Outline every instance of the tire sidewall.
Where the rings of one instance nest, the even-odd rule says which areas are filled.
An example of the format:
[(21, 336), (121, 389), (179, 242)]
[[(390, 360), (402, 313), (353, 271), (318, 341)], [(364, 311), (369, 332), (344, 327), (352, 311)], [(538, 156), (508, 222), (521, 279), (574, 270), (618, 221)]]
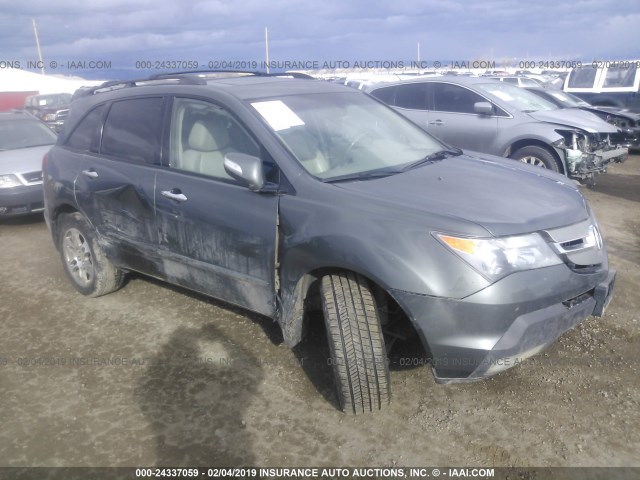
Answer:
[[(58, 239), (58, 247), (65, 274), (77, 291), (86, 296), (91, 296), (97, 291), (97, 284), (101, 266), (96, 255), (96, 236), (91, 226), (80, 214), (74, 213), (75, 214), (65, 215), (60, 224)], [(86, 240), (91, 254), (94, 273), (90, 283), (86, 286), (80, 285), (76, 278), (70, 270), (65, 255), (63, 242), (67, 232), (71, 228), (75, 228), (81, 233)]]
[[(542, 162), (549, 171), (560, 172), (558, 162), (551, 152), (542, 147), (536, 146), (526, 146), (516, 151), (513, 156), (514, 159), (520, 161), (525, 157), (534, 157)], [(533, 165), (527, 164), (533, 166)]]

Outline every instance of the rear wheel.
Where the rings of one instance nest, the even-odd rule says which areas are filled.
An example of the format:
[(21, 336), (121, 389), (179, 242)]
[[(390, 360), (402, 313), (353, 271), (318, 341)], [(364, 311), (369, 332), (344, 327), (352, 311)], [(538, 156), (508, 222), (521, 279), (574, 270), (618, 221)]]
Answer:
[(390, 388), (388, 364), (383, 336), (375, 301), (364, 278), (353, 273), (341, 273), (324, 276), (321, 282), (321, 295), (333, 370), (340, 407), (344, 412), (358, 414), (378, 410), (389, 404), (391, 395)]
[(545, 168), (556, 172), (560, 171), (559, 163), (551, 152), (542, 147), (536, 146), (527, 146), (517, 150), (511, 157), (512, 158), (534, 166)]
[(84, 295), (91, 297), (96, 297), (110, 293), (120, 288), (124, 280), (124, 273), (110, 262), (97, 241), (94, 230), (86, 219), (78, 212), (61, 217), (59, 230), (58, 245), (65, 272), (75, 289)]

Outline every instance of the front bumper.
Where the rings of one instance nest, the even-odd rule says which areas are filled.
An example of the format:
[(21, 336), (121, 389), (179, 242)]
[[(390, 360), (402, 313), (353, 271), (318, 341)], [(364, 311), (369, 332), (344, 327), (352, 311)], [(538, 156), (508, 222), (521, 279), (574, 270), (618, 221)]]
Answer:
[(566, 149), (566, 159), (569, 177), (577, 179), (586, 179), (592, 177), (596, 174), (605, 173), (608, 165), (612, 163), (622, 163), (628, 158), (628, 147), (618, 146), (605, 150), (599, 150), (589, 153), (582, 152), (578, 150)]
[(625, 128), (621, 129), (620, 141), (621, 146), (626, 147), (632, 149), (636, 149), (640, 148), (640, 128), (636, 127), (637, 128)]
[(37, 184), (33, 185), (26, 185), (0, 189), (0, 218), (10, 217), (40, 212), (44, 210), (43, 193), (43, 188), (42, 184)]
[(564, 265), (559, 265), (510, 275), (487, 288), (464, 299), (452, 299), (426, 296), (393, 290), (393, 296), (409, 315), (431, 355), (431, 364), (435, 379), (440, 383), (467, 382), (489, 377), (518, 364), (525, 359), (545, 349), (564, 333), (591, 315), (601, 316), (612, 297), (616, 275), (615, 269), (591, 274), (576, 274)]

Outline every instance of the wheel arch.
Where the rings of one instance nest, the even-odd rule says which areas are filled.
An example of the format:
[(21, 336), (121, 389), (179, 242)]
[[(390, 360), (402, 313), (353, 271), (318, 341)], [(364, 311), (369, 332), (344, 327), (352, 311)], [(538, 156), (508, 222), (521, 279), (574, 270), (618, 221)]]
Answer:
[(59, 233), (59, 220), (62, 215), (70, 214), (75, 213), (80, 211), (70, 204), (64, 203), (55, 207), (54, 211), (50, 218), (51, 218), (51, 233), (56, 249), (60, 248), (57, 241)]
[(392, 289), (386, 287), (367, 272), (357, 269), (340, 266), (325, 266), (316, 268), (305, 273), (299, 278), (293, 290), (292, 295), (284, 296), (279, 311), (278, 321), (282, 329), (284, 340), (289, 347), (293, 347), (302, 341), (310, 326), (307, 313), (319, 306), (314, 302), (319, 301), (319, 297), (315, 298), (319, 293), (319, 282), (321, 278), (329, 274), (344, 273), (353, 273), (362, 277), (367, 281), (377, 303), (383, 300), (392, 300), (402, 312), (406, 320), (418, 333), (426, 350), (430, 351), (428, 342), (423, 332), (419, 332), (406, 309), (395, 297)]
[(523, 139), (519, 139), (508, 146), (505, 152), (505, 156), (509, 158), (516, 152), (522, 148), (532, 146), (534, 146), (542, 148), (549, 152), (557, 161), (560, 168), (560, 173), (566, 174), (567, 170), (565, 161), (555, 148), (540, 140), (532, 138), (525, 138)]

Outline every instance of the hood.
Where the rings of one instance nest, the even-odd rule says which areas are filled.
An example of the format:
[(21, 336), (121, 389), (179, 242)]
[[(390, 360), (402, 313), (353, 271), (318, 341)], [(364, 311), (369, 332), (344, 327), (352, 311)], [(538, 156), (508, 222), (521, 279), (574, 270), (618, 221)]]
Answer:
[(603, 106), (594, 106), (590, 107), (583, 107), (592, 111), (597, 111), (608, 114), (621, 116), (632, 119), (636, 121), (640, 120), (640, 113), (631, 112), (630, 110), (617, 107)]
[(459, 218), (481, 226), (496, 236), (520, 234), (570, 225), (589, 218), (585, 201), (572, 180), (550, 171), (491, 156), (466, 154), (424, 165), (402, 173), (378, 179), (337, 183), (338, 187), (371, 197), (371, 202), (391, 202), (403, 208), (424, 210), (436, 214)]
[(614, 126), (606, 122), (596, 115), (590, 112), (579, 109), (556, 109), (554, 110), (542, 110), (528, 113), (533, 119), (544, 122), (557, 124), (561, 126), (566, 126), (583, 130), (592, 133), (617, 133), (618, 129)]
[(41, 170), (42, 166), (42, 160), (45, 154), (50, 150), (53, 145), (45, 145), (34, 147), (0, 151), (0, 174), (15, 173), (27, 173)]
[(61, 110), (66, 110), (70, 108), (71, 107), (67, 104), (65, 105), (49, 106), (43, 107), (39, 107), (37, 110), (40, 114), (55, 113)]

